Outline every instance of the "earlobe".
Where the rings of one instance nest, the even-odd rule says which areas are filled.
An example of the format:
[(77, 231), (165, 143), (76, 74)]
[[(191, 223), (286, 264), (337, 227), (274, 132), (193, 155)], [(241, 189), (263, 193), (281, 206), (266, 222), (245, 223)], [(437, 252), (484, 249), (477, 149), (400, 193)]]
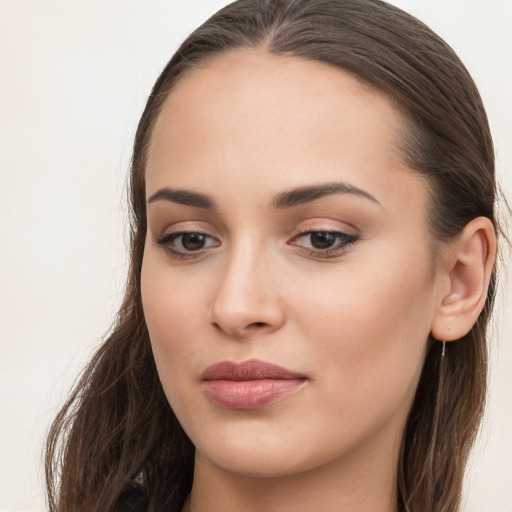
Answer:
[(459, 339), (468, 333), (477, 320), (485, 304), (489, 284), (496, 256), (496, 236), (494, 227), (489, 219), (482, 217), (478, 217), (467, 224), (459, 237), (449, 246), (443, 259), (443, 277), (446, 284), (441, 291), (432, 325), (432, 336), (436, 339), (450, 341)]

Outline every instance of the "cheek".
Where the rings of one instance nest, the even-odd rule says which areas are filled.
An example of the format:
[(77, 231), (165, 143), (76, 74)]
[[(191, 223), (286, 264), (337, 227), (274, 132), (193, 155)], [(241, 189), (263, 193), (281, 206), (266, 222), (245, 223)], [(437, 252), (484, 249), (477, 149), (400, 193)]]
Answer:
[[(329, 279), (310, 278), (303, 288), (308, 290), (307, 295), (299, 289), (294, 290), (301, 331), (307, 339), (314, 340), (315, 356), (320, 359), (323, 377), (330, 390), (327, 396), (348, 398), (355, 411), (361, 406), (383, 406), (391, 402), (398, 404), (406, 395), (414, 392), (424, 361), (433, 312), (434, 296), (433, 276), (430, 267), (430, 260), (423, 255), (421, 260), (413, 257), (386, 261), (385, 252), (381, 252), (382, 261), (331, 270)], [(423, 261), (425, 265), (417, 263)]]
[(146, 324), (148, 329), (155, 359), (162, 383), (166, 387), (166, 382), (179, 376), (193, 359), (199, 349), (195, 344), (189, 341), (194, 338), (193, 333), (200, 332), (204, 325), (204, 307), (200, 304), (203, 294), (194, 286), (187, 282), (181, 282), (178, 276), (171, 272), (168, 266), (152, 253), (144, 256), (141, 277), (141, 288), (142, 302)]
[(424, 336), (425, 330), (429, 330), (433, 307), (435, 273), (432, 267), (431, 256), (427, 248), (423, 246), (416, 249), (409, 244), (390, 241), (373, 246), (371, 250), (362, 251), (358, 258), (333, 270), (328, 269), (324, 279), (313, 278), (307, 287), (311, 292), (310, 296), (317, 298), (311, 310), (320, 312), (329, 320), (324, 323), (343, 330), (349, 330), (360, 340), (357, 332), (366, 333), (367, 343), (379, 345), (390, 335), (406, 339)]

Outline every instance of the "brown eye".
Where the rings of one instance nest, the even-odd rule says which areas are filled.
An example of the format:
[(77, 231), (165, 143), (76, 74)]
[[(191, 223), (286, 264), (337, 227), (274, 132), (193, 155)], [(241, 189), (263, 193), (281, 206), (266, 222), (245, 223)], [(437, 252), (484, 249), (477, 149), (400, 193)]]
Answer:
[(206, 233), (189, 231), (191, 232), (180, 232), (167, 234), (156, 240), (157, 244), (162, 246), (173, 256), (191, 256), (195, 253), (202, 254), (203, 250), (219, 246), (219, 241)]
[(199, 233), (188, 233), (181, 235), (181, 244), (184, 249), (188, 251), (196, 251), (204, 248), (206, 241), (206, 235)]
[(310, 233), (310, 240), (311, 246), (317, 249), (327, 249), (331, 247), (336, 243), (337, 237), (335, 233), (323, 231), (324, 232), (314, 232)]
[(309, 255), (321, 258), (337, 256), (341, 254), (352, 244), (358, 240), (358, 236), (340, 231), (329, 231), (310, 231), (302, 233), (293, 240), (291, 244), (299, 247)]

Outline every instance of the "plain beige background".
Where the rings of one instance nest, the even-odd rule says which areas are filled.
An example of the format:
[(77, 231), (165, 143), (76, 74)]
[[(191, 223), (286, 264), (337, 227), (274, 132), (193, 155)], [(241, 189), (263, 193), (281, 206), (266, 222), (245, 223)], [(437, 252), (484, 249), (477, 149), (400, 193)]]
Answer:
[[(135, 127), (152, 83), (181, 40), (204, 19), (227, 1), (213, 0), (0, 0), (0, 317), (0, 509), (41, 511), (45, 509), (40, 461), (42, 439), (52, 417), (80, 369), (109, 326), (120, 301), (126, 269), (124, 197), (125, 177)], [(487, 107), (496, 143), (498, 170), (508, 197), (512, 197), (512, 0), (392, 0), (427, 23), (454, 47), (475, 77)], [(505, 308), (502, 289), (498, 306), (499, 313), (492, 337), (492, 373), (488, 414), (467, 478), (465, 512), (512, 512), (512, 343), (511, 300)]]

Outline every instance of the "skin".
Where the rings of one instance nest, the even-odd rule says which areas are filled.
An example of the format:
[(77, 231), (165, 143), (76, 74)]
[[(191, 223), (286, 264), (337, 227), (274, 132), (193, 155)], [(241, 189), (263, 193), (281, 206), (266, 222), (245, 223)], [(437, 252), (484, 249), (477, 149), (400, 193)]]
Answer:
[[(148, 228), (142, 271), (142, 301), (158, 371), (168, 400), (196, 448), (195, 482), (185, 510), (199, 512), (396, 511), (396, 467), (401, 437), (422, 368), (432, 327), (443, 331), (443, 314), (463, 294), (451, 293), (457, 251), (453, 250), (435, 266), (427, 218), (429, 190), (426, 180), (404, 166), (396, 146), (403, 119), (390, 100), (343, 71), (321, 63), (245, 50), (221, 55), (185, 75), (169, 95), (154, 128), (146, 172)], [(200, 374), (206, 367), (221, 361), (244, 361), (255, 358), (282, 366), (308, 377), (301, 389), (265, 407), (247, 411), (221, 408), (206, 397)], [(290, 189), (337, 182), (348, 184), (370, 194), (373, 199), (352, 193), (331, 193), (307, 203), (285, 208), (272, 206), (277, 196)], [(210, 208), (180, 204), (154, 194), (166, 187), (207, 195), (215, 206)], [(203, 249), (186, 251), (179, 236), (162, 243), (162, 237), (183, 231), (207, 234)], [(310, 231), (340, 233), (329, 253), (312, 246)]]

